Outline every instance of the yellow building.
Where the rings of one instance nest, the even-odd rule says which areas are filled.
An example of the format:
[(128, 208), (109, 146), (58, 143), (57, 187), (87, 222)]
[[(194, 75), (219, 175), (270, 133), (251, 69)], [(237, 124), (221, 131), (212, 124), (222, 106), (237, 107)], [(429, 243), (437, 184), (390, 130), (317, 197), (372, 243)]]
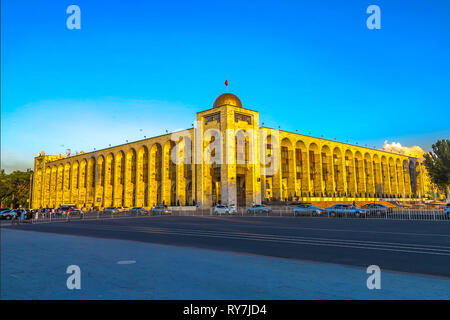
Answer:
[(197, 113), (197, 125), (193, 128), (96, 151), (69, 156), (51, 156), (40, 153), (35, 159), (31, 201), (33, 208), (49, 208), (58, 207), (62, 204), (75, 204), (80, 208), (116, 206), (134, 207), (150, 207), (157, 204), (176, 205), (197, 205), (207, 207), (219, 203), (231, 205), (247, 206), (265, 201), (350, 201), (354, 200), (371, 201), (382, 199), (417, 200), (423, 196), (424, 184), (423, 169), (417, 158), (260, 126), (258, 112), (243, 107), (239, 98), (229, 92), (216, 98), (212, 108)]

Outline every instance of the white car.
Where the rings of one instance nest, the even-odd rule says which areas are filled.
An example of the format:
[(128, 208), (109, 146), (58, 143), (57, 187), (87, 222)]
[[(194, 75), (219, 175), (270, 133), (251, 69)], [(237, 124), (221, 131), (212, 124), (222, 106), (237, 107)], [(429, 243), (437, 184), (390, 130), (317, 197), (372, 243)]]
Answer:
[(226, 207), (228, 208), (228, 213), (231, 214), (237, 214), (237, 210), (235, 206), (234, 205), (230, 205)]
[(224, 205), (219, 204), (214, 207), (214, 214), (227, 214), (231, 213), (228, 211), (230, 210), (229, 207)]
[(305, 215), (320, 215), (322, 214), (324, 210), (313, 205), (308, 203), (304, 203), (302, 204), (297, 205), (293, 208), (293, 212), (294, 216)]

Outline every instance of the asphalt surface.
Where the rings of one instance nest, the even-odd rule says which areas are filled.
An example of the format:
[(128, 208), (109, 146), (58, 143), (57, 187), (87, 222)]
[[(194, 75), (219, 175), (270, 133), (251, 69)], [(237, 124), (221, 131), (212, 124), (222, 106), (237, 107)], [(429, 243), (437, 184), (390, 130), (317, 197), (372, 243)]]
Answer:
[(377, 265), (383, 270), (388, 270), (419, 274), (442, 276), (450, 279), (450, 222), (444, 222), (342, 219), (330, 219), (298, 217), (206, 217), (156, 216), (158, 217), (124, 218), (97, 220), (73, 220), (69, 222), (57, 222), (38, 224), (27, 224), (1, 227), (33, 231), (125, 240), (235, 252), (292, 259), (366, 267), (370, 265)]

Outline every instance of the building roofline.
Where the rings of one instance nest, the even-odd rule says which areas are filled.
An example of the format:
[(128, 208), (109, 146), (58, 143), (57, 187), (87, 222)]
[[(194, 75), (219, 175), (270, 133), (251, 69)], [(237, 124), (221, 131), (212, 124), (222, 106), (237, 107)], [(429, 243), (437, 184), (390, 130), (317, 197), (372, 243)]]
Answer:
[[(138, 140), (126, 143), (113, 146), (110, 147), (97, 150), (78, 154), (79, 155), (73, 155), (64, 157), (56, 160), (50, 161), (48, 163), (54, 162), (62, 160), (69, 159), (75, 157), (88, 155), (93, 153), (97, 153), (106, 150), (119, 147), (129, 145), (138, 142), (155, 139), (158, 138), (180, 132), (193, 130), (195, 128), (187, 128), (189, 129), (180, 130), (169, 133), (164, 134), (148, 138)], [(59, 156), (57, 155), (48, 155), (51, 156)], [(38, 158), (41, 156), (38, 156), (34, 158)]]
[(338, 143), (354, 147), (357, 147), (373, 151), (381, 152), (395, 155), (400, 156), (418, 159), (417, 157), (396, 153), (388, 151), (376, 149), (368, 147), (357, 145), (352, 144), (335, 140), (331, 140), (329, 139), (316, 137), (303, 134), (295, 132), (293, 132), (285, 130), (277, 129), (269, 127), (264, 126), (260, 126), (260, 128), (268, 129), (272, 130), (276, 130), (288, 133), (302, 136), (310, 138), (318, 139), (330, 142)]
[(229, 106), (239, 109), (249, 110), (250, 111), (259, 113), (260, 112), (252, 109), (251, 109), (243, 107), (239, 107), (231, 105), (222, 105), (224, 106), (216, 107), (212, 107), (212, 108), (196, 112), (198, 113), (195, 114), (197, 114), (209, 111), (216, 109), (218, 109), (222, 107)]

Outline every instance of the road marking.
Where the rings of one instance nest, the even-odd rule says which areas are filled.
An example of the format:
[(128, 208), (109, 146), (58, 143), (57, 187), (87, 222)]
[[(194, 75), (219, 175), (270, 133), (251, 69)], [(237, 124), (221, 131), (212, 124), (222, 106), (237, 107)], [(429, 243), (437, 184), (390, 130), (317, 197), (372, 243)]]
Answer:
[[(206, 237), (239, 240), (260, 241), (301, 245), (307, 245), (337, 247), (386, 251), (409, 253), (450, 256), (450, 247), (427, 246), (403, 244), (399, 243), (367, 242), (355, 240), (299, 237), (289, 237), (269, 235), (260, 235), (256, 234), (250, 235), (246, 235), (213, 231), (185, 230), (178, 231), (174, 229), (170, 229), (149, 227), (116, 226), (110, 225), (94, 226), (80, 225), (79, 228), (98, 230), (104, 230), (118, 232), (129, 232), (152, 233), (174, 235), (197, 237)], [(75, 228), (75, 225), (70, 226)]]
[(173, 231), (169, 229), (154, 229), (148, 231), (159, 233), (166, 233), (195, 236), (200, 234), (206, 236), (220, 237), (221, 236), (229, 238), (231, 237), (237, 239), (248, 240), (259, 239), (263, 240), (268, 239), (288, 243), (312, 243), (316, 245), (322, 244), (326, 245), (339, 244), (343, 246), (348, 245), (354, 248), (358, 247), (367, 248), (366, 246), (385, 248), (412, 249), (435, 251), (443, 252), (444, 255), (450, 255), (450, 247), (427, 246), (390, 243), (384, 243), (380, 242), (376, 243), (353, 240), (339, 239), (335, 239), (299, 237), (288, 237), (272, 235), (260, 235), (254, 234), (250, 235), (216, 232), (209, 232), (189, 231), (184, 230), (178, 231)]
[[(343, 232), (366, 233), (372, 233), (379, 234), (377, 233), (386, 234), (411, 235), (414, 236), (433, 236), (450, 237), (450, 234), (440, 234), (428, 233), (426, 234), (422, 233), (398, 232), (382, 231), (362, 230), (340, 229), (324, 228), (302, 227), (291, 227), (275, 226), (271, 223), (265, 226), (255, 225), (251, 225), (254, 227), (263, 228), (267, 228), (267, 227), (280, 229), (301, 230), (307, 230), (330, 231)], [(216, 217), (208, 217), (199, 217), (201, 218), (216, 219)], [(241, 222), (234, 220), (230, 219), (227, 221), (236, 222)], [(379, 221), (375, 219), (371, 221)], [(360, 220), (354, 220), (357, 221), (362, 221)], [(243, 218), (248, 218), (247, 216)], [(386, 219), (382, 221), (387, 221)], [(261, 217), (264, 218), (266, 217)]]
[[(247, 236), (266, 237), (282, 239), (289, 240), (304, 239), (308, 240), (323, 241), (330, 241), (347, 242), (351, 244), (357, 243), (375, 245), (395, 245), (400, 246), (422, 248), (426, 248), (431, 250), (435, 250), (430, 248), (439, 248), (437, 250), (442, 249), (450, 251), (450, 246), (423, 245), (417, 244), (413, 244), (393, 242), (365, 241), (367, 240), (340, 239), (330, 238), (307, 237), (299, 236), (288, 236), (269, 234), (264, 234), (241, 232), (231, 232), (213, 231), (197, 229), (198, 230), (175, 228), (171, 228), (167, 230), (181, 231), (192, 232), (199, 232), (215, 234), (223, 234), (227, 235), (229, 234)], [(134, 229), (156, 229), (153, 227), (143, 227), (139, 226)], [(167, 229), (166, 227), (161, 229)]]
[(137, 262), (134, 260), (122, 260), (115, 263), (121, 265), (131, 264), (135, 264)]

